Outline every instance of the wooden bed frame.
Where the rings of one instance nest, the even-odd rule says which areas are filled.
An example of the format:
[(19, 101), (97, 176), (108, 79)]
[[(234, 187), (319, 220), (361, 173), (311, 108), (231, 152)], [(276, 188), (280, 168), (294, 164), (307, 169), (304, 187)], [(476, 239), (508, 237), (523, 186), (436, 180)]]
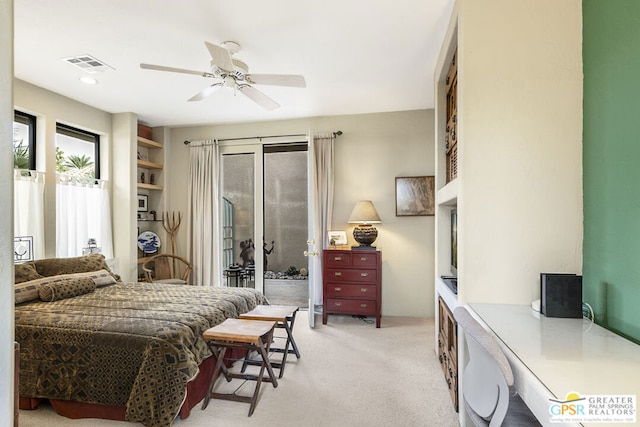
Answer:
[[(122, 421), (126, 421), (125, 415), (126, 409), (125, 407), (52, 399), (33, 398), (19, 397), (19, 409), (26, 410), (35, 410), (43, 402), (48, 400), (57, 414), (72, 419), (95, 418)], [(203, 361), (199, 366), (199, 372), (195, 379), (187, 384), (187, 395), (178, 415), (180, 419), (184, 419), (188, 418), (192, 409), (206, 396), (210, 380), (213, 373), (216, 361), (215, 357), (211, 356)], [(230, 358), (225, 363), (229, 368), (234, 361), (244, 357), (244, 352), (240, 350), (230, 350), (228, 354)]]

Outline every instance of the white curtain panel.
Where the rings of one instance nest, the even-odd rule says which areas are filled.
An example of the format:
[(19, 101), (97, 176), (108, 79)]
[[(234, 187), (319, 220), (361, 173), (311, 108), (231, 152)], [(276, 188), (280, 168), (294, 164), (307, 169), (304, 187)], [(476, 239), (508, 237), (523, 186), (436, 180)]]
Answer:
[(216, 141), (205, 140), (203, 141), (192, 141), (189, 146), (190, 148), (187, 221), (188, 232), (187, 257), (193, 265), (193, 270), (190, 276), (191, 283), (196, 285), (213, 286), (220, 286), (221, 269), (219, 255), (220, 244), (218, 232), (219, 222), (219, 211), (218, 192), (219, 174), (218, 145)]
[(101, 248), (101, 253), (108, 259), (113, 257), (112, 227), (109, 195), (106, 181), (96, 180), (85, 182), (81, 179), (60, 174), (56, 174), (57, 183), (56, 188), (56, 257), (72, 257), (82, 255), (82, 249), (87, 246), (88, 238), (95, 238), (97, 246)]
[[(312, 212), (315, 232), (315, 239), (321, 250), (329, 247), (328, 232), (332, 226), (332, 216), (334, 192), (334, 148), (335, 136), (331, 133), (314, 134), (310, 141), (309, 149), (310, 161), (311, 189), (313, 193), (312, 204), (309, 208)], [(313, 299), (316, 305), (322, 304), (322, 279), (321, 256), (310, 258), (314, 264), (313, 287), (314, 292)]]
[(35, 171), (26, 171), (15, 169), (14, 174), (14, 237), (29, 236), (33, 237), (33, 245), (32, 250), (34, 259), (40, 259), (44, 258), (45, 251), (44, 240), (44, 173)]

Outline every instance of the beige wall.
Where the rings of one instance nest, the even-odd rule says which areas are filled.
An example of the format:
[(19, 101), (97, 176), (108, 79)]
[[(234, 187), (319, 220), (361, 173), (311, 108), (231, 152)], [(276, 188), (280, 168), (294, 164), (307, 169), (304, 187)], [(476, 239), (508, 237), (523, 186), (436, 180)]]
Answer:
[(13, 83), (14, 93), (14, 104), (16, 109), (37, 116), (37, 170), (45, 172), (45, 257), (55, 257), (56, 222), (55, 211), (55, 145), (56, 123), (59, 122), (98, 134), (101, 138), (101, 178), (109, 180), (112, 174), (111, 147), (112, 115), (47, 90), (16, 79)]
[[(582, 273), (582, 26), (581, 0), (557, 1), (516, 2), (501, 0), (491, 2), (491, 7), (475, 1), (462, 2), (459, 48), (458, 106), (459, 170), (461, 181), (461, 208), (458, 212), (459, 249), (461, 281), (466, 280), (459, 297), (466, 302), (486, 302), (526, 304), (539, 297), (539, 272), (559, 272)], [(500, 20), (492, 19), (499, 13)]]
[(3, 219), (0, 223), (0, 425), (12, 426), (14, 413), (14, 400), (13, 377), (14, 367), (13, 356), (14, 328), (13, 255), (13, 210), (11, 201), (13, 197), (13, 104), (12, 92), (13, 66), (13, 0), (0, 0), (0, 94), (0, 158), (2, 162), (0, 169), (0, 198), (3, 202), (0, 206), (0, 215)]
[[(433, 217), (395, 217), (395, 176), (434, 175), (433, 110), (417, 111), (313, 118), (296, 120), (163, 129), (154, 129), (154, 138), (163, 141), (165, 148), (165, 171), (164, 210), (186, 213), (188, 165), (188, 148), (183, 144), (183, 140), (236, 137), (314, 132), (343, 131), (336, 143), (336, 181), (333, 229), (347, 230), (352, 245), (352, 226), (346, 222), (356, 200), (372, 199), (382, 218), (377, 245), (383, 251), (383, 315), (433, 316), (433, 288), (434, 226)], [(114, 204), (125, 209), (114, 218), (114, 250), (124, 279), (133, 280), (135, 273), (135, 212), (124, 196), (128, 192), (135, 196), (134, 137), (135, 114), (127, 113), (111, 115), (21, 81), (15, 81), (15, 106), (38, 117), (41, 137), (48, 154), (53, 152), (56, 120), (104, 135), (106, 159), (112, 154), (118, 157), (104, 172), (113, 181)], [(47, 256), (54, 256), (55, 218), (48, 215), (45, 224), (47, 239)], [(177, 253), (186, 254), (186, 223), (177, 234)], [(55, 170), (53, 156), (46, 154), (46, 171)], [(52, 188), (45, 202), (53, 206), (55, 192)], [(54, 185), (54, 177), (47, 172), (47, 185)], [(124, 132), (121, 138), (115, 138), (122, 128)]]
[[(164, 146), (168, 160), (165, 167), (172, 178), (167, 184), (167, 205), (169, 210), (186, 212), (188, 164), (188, 149), (182, 141), (212, 138), (225, 138), (317, 132), (344, 131), (336, 142), (335, 202), (333, 216), (333, 230), (347, 230), (351, 244), (355, 244), (351, 235), (353, 228), (347, 221), (355, 202), (362, 199), (369, 199), (373, 201), (382, 219), (376, 243), (383, 255), (382, 310), (384, 315), (433, 316), (434, 268), (434, 217), (395, 217), (395, 176), (434, 175), (433, 110), (416, 111), (312, 118), (296, 120), (179, 128), (171, 129), (170, 142)], [(178, 233), (178, 252), (186, 252), (186, 234)]]
[(137, 263), (135, 207), (136, 140), (137, 128), (137, 116), (132, 113), (111, 114), (20, 80), (13, 79), (15, 109), (37, 116), (37, 170), (45, 172), (45, 257), (55, 257), (56, 223), (55, 210), (55, 145), (56, 123), (59, 122), (92, 132), (100, 135), (101, 178), (110, 182), (114, 253), (118, 273), (122, 275), (123, 280), (134, 280), (137, 275)]

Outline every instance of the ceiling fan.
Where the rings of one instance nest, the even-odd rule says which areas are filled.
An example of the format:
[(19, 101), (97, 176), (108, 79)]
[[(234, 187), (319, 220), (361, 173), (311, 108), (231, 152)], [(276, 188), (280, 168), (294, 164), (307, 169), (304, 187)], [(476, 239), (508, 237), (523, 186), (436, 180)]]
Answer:
[(198, 101), (207, 97), (220, 88), (227, 87), (237, 90), (267, 110), (277, 109), (281, 106), (262, 92), (255, 88), (251, 84), (283, 86), (303, 88), (307, 86), (303, 75), (269, 74), (249, 74), (247, 64), (231, 55), (240, 51), (240, 46), (237, 42), (227, 41), (220, 46), (204, 41), (211, 57), (211, 70), (204, 72), (172, 67), (142, 63), (139, 65), (143, 69), (198, 75), (203, 77), (217, 79), (214, 83), (190, 98), (189, 101)]

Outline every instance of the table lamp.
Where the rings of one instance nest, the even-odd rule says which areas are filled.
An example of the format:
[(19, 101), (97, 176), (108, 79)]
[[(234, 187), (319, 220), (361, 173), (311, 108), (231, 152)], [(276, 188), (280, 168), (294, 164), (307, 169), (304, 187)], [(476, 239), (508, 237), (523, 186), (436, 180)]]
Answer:
[(349, 218), (348, 222), (358, 224), (354, 229), (353, 234), (354, 239), (359, 243), (359, 246), (352, 246), (352, 249), (376, 249), (370, 245), (376, 240), (378, 233), (376, 228), (371, 225), (374, 223), (381, 223), (381, 220), (372, 202), (367, 200), (357, 202)]

